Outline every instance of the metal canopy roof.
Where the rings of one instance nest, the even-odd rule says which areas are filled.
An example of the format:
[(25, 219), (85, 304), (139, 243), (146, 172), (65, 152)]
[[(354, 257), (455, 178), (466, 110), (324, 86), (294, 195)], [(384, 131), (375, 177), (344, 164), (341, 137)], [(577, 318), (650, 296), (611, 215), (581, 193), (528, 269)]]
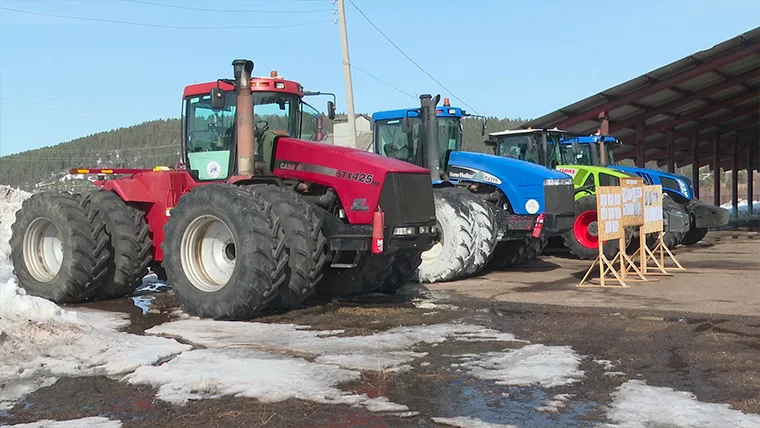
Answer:
[[(661, 166), (667, 163), (668, 141), (672, 136), (674, 161), (678, 168), (692, 163), (692, 141), (696, 138), (699, 166), (713, 164), (713, 142), (717, 139), (720, 143), (720, 165), (726, 169), (731, 169), (731, 143), (738, 140), (737, 155), (743, 160), (741, 169), (746, 168), (747, 147), (754, 144), (754, 158), (760, 151), (760, 27), (694, 54), (531, 121), (522, 124), (520, 128), (549, 128), (558, 127), (574, 134), (591, 134), (599, 130), (603, 119), (608, 119), (609, 133), (625, 143), (615, 151), (617, 159), (636, 159), (637, 141), (644, 142), (638, 154), (644, 157), (644, 162), (655, 161)], [(760, 169), (760, 161), (756, 160), (752, 169)]]

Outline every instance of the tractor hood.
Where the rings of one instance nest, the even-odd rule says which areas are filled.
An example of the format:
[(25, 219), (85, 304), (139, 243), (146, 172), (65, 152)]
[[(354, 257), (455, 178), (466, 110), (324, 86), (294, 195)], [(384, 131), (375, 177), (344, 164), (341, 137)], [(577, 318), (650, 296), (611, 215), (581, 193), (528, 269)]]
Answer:
[(683, 197), (687, 201), (692, 199), (694, 194), (693, 187), (693, 183), (690, 178), (682, 175), (655, 170), (635, 167), (621, 166), (610, 166), (609, 168), (644, 178), (645, 184), (654, 185), (661, 185), (664, 191), (670, 193), (674, 193)]
[[(543, 186), (545, 179), (565, 179), (569, 178), (567, 174), (530, 162), (489, 154), (466, 152), (451, 152), (448, 162), (448, 167), (456, 167), (479, 171), (489, 174), (494, 178), (486, 177), (486, 181), (491, 181), (498, 185), (503, 181), (507, 181), (505, 177), (515, 186)], [(452, 179), (467, 178), (451, 176)]]
[[(309, 153), (324, 159), (325, 163), (334, 163), (336, 167), (340, 166), (340, 159), (347, 160), (358, 164), (371, 165), (378, 169), (384, 170), (388, 172), (429, 173), (429, 170), (410, 163), (398, 160), (391, 157), (384, 156), (367, 151), (347, 147), (315, 142), (298, 140), (290, 140), (300, 142), (303, 146), (299, 144), (295, 144), (290, 148), (295, 151), (302, 149)], [(331, 162), (328, 157), (334, 157)]]

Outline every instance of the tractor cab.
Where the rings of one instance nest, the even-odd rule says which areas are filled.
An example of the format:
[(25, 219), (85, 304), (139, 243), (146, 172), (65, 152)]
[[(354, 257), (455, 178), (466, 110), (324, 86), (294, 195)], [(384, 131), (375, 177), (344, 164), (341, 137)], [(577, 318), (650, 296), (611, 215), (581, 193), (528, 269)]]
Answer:
[[(570, 165), (601, 166), (613, 166), (617, 165), (613, 151), (614, 147), (621, 144), (616, 138), (609, 136), (594, 135), (584, 136), (574, 136), (566, 135), (561, 139), (560, 150), (562, 151), (563, 163)], [(606, 160), (601, 158), (606, 154)]]
[(519, 130), (509, 130), (491, 133), (485, 143), (493, 148), (495, 155), (534, 163), (555, 169), (560, 164), (565, 163), (560, 146), (561, 138), (567, 132), (556, 129), (546, 130), (540, 129), (523, 129)]
[[(185, 88), (183, 98), (183, 162), (196, 181), (223, 181), (234, 175), (236, 168), (236, 140), (237, 96), (234, 79), (221, 79), (215, 82), (189, 85)], [(316, 92), (305, 92), (299, 83), (283, 79), (274, 70), (269, 77), (252, 77), (250, 84), (254, 114), (254, 152), (257, 165), (265, 165), (271, 172), (274, 136), (285, 135), (306, 140), (317, 141), (321, 134), (321, 123), (320, 114), (314, 107), (303, 101), (303, 97), (309, 95), (335, 95)], [(328, 117), (335, 118), (335, 101), (328, 101)]]
[[(420, 145), (421, 125), (420, 113), (419, 109), (401, 109), (377, 112), (372, 115), (374, 152), (386, 156), (394, 158), (428, 168), (425, 162), (424, 147)], [(438, 169), (442, 171), (445, 167), (445, 161), (449, 152), (461, 150), (463, 138), (463, 129), (461, 121), (463, 117), (481, 117), (469, 114), (460, 108), (451, 106), (448, 98), (444, 98), (443, 106), (436, 108), (436, 116), (438, 124)], [(486, 125), (485, 118), (482, 118), (482, 133), (484, 136)]]

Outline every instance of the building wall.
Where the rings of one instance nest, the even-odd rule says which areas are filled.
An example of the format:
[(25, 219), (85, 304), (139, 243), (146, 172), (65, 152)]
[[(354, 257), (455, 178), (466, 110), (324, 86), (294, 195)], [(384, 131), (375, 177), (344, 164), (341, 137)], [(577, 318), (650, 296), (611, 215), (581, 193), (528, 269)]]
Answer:
[[(333, 132), (334, 144), (344, 146), (349, 146), (349, 141), (348, 123), (343, 121), (339, 122), (335, 122), (333, 126)], [(357, 134), (371, 133), (371, 124), (370, 120), (363, 116), (357, 116), (356, 121), (356, 128)]]

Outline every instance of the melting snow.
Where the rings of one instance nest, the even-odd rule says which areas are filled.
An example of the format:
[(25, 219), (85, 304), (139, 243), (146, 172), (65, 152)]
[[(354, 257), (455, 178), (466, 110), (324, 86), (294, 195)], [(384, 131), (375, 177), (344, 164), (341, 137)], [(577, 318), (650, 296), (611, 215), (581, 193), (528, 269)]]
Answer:
[(474, 357), (470, 355), (460, 366), (468, 369), (471, 375), (482, 379), (495, 380), (497, 384), (524, 386), (535, 384), (545, 387), (553, 387), (577, 382), (584, 377), (584, 372), (579, 369), (581, 357), (568, 346), (547, 346), (539, 344), (531, 344), (518, 349), (501, 352), (493, 352)]
[(60, 377), (71, 376), (121, 375), (132, 371), (142, 365), (151, 364), (177, 353), (187, 350), (191, 347), (166, 338), (138, 336), (115, 331), (127, 323), (123, 315), (92, 310), (76, 312), (63, 310), (49, 300), (27, 295), (24, 290), (17, 287), (15, 279), (11, 278), (0, 284), (0, 362), (0, 384), (6, 385), (0, 392), (0, 409), (10, 408), (19, 398), (42, 387), (52, 385)]
[[(15, 214), (17, 210), (21, 208), (22, 202), (32, 194), (7, 186), (0, 186), (0, 262), (9, 258), (10, 250), (9, 242), (11, 237), (11, 226), (15, 220)], [(3, 279), (0, 275), (0, 281), (4, 282), (7, 278)]]
[(6, 428), (120, 428), (122, 425), (121, 421), (117, 420), (113, 420), (103, 417), (90, 417), (80, 419), (61, 421), (47, 420), (43, 420), (31, 423), (11, 425), (6, 426)]
[(566, 407), (567, 403), (574, 394), (556, 394), (551, 400), (547, 400), (542, 406), (536, 407), (536, 410), (543, 412), (551, 412), (555, 413), (559, 411), (560, 408)]
[(681, 427), (705, 427), (760, 428), (760, 415), (743, 413), (733, 409), (727, 404), (704, 403), (697, 401), (692, 393), (674, 390), (670, 388), (649, 386), (645, 382), (637, 380), (630, 380), (621, 385), (613, 394), (613, 402), (607, 416), (613, 423), (606, 426), (611, 427), (642, 428), (654, 426)]
[(450, 339), (463, 338), (476, 341), (479, 336), (484, 340), (513, 339), (512, 335), (503, 335), (497, 331), (470, 324), (441, 324), (395, 328), (368, 336), (337, 337), (343, 330), (308, 330), (307, 326), (250, 322), (232, 322), (190, 319), (171, 322), (148, 329), (146, 333), (180, 337), (208, 348), (183, 353), (168, 363), (155, 367), (141, 367), (124, 379), (133, 384), (148, 384), (159, 388), (158, 397), (172, 403), (183, 404), (190, 400), (231, 395), (257, 398), (263, 401), (281, 401), (290, 398), (298, 398), (324, 403), (335, 403), (359, 406), (374, 412), (401, 412), (409, 410), (407, 406), (390, 402), (386, 397), (371, 398), (342, 391), (337, 387), (340, 383), (359, 379), (361, 370), (382, 370), (391, 371), (412, 369), (406, 363), (428, 355), (408, 349), (420, 343), (440, 343)]
[(451, 418), (433, 417), (432, 419), (435, 423), (462, 428), (517, 428), (515, 425), (487, 423), (472, 417), (455, 417)]

